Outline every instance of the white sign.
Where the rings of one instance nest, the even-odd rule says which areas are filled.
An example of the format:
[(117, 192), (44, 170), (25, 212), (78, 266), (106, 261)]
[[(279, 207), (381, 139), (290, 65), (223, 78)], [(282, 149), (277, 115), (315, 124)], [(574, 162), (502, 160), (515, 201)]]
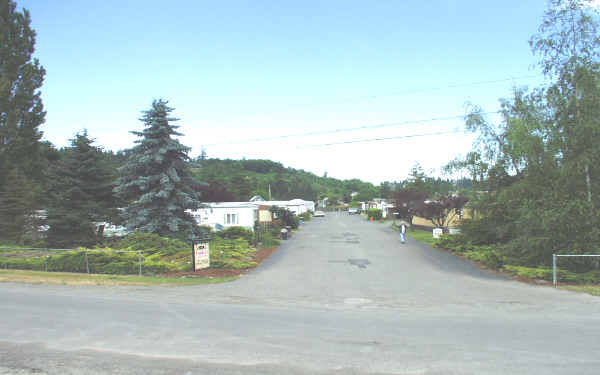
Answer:
[(460, 229), (458, 228), (450, 228), (449, 230), (449, 234), (458, 234), (460, 233)]
[(194, 244), (194, 271), (210, 267), (210, 261), (209, 242), (201, 242)]
[(439, 238), (443, 233), (443, 229), (441, 228), (436, 228), (434, 229), (433, 230), (433, 238)]

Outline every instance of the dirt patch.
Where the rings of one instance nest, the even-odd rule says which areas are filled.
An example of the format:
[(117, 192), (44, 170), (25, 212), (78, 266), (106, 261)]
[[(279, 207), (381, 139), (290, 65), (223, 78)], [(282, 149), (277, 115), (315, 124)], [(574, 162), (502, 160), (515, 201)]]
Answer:
[(202, 278), (211, 277), (233, 277), (245, 274), (256, 268), (275, 251), (278, 247), (273, 247), (269, 248), (261, 248), (256, 250), (255, 261), (258, 266), (246, 269), (237, 269), (215, 268), (209, 268), (201, 270), (195, 272), (191, 271), (181, 272), (171, 272), (160, 275), (163, 277), (198, 277)]

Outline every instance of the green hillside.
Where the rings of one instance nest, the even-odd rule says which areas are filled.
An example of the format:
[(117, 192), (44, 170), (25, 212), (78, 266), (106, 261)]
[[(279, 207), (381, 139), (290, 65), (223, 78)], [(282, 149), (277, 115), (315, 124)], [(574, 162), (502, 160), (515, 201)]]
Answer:
[(337, 199), (348, 202), (352, 192), (358, 192), (361, 199), (370, 199), (378, 195), (380, 189), (372, 184), (357, 179), (343, 180), (327, 177), (321, 177), (307, 171), (284, 167), (281, 163), (268, 160), (256, 160), (206, 159), (193, 161), (190, 165), (193, 176), (198, 180), (208, 184), (202, 198), (205, 201), (246, 201), (254, 195), (259, 195), (266, 199), (269, 198), (269, 184), (271, 189), (272, 200), (287, 200), (297, 198), (314, 201), (320, 198), (327, 197), (331, 200)]

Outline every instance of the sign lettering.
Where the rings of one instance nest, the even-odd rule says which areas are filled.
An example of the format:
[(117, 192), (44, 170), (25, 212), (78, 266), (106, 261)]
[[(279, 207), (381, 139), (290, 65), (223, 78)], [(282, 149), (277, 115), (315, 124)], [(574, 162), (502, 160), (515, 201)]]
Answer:
[(210, 261), (209, 242), (201, 242), (194, 244), (194, 271), (210, 267)]

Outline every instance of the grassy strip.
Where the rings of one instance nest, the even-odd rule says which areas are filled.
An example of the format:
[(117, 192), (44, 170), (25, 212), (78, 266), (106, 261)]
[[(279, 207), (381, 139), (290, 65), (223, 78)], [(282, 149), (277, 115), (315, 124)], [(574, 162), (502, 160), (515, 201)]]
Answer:
[(30, 271), (18, 270), (0, 270), (0, 282), (17, 282), (35, 284), (87, 285), (94, 285), (115, 286), (119, 285), (154, 286), (181, 286), (205, 284), (212, 284), (226, 282), (237, 279), (237, 277), (213, 278), (198, 278), (194, 277), (176, 278), (154, 277), (127, 275), (115, 275), (81, 274), (57, 272)]
[(407, 230), (407, 237), (410, 238), (414, 239), (418, 241), (426, 244), (432, 247), (436, 247), (434, 245), (436, 239), (433, 238), (433, 235), (431, 231), (427, 231), (416, 229), (412, 229), (412, 228)]
[(600, 285), (559, 285), (559, 288), (562, 289), (578, 292), (582, 293), (586, 293), (595, 296), (600, 296)]

